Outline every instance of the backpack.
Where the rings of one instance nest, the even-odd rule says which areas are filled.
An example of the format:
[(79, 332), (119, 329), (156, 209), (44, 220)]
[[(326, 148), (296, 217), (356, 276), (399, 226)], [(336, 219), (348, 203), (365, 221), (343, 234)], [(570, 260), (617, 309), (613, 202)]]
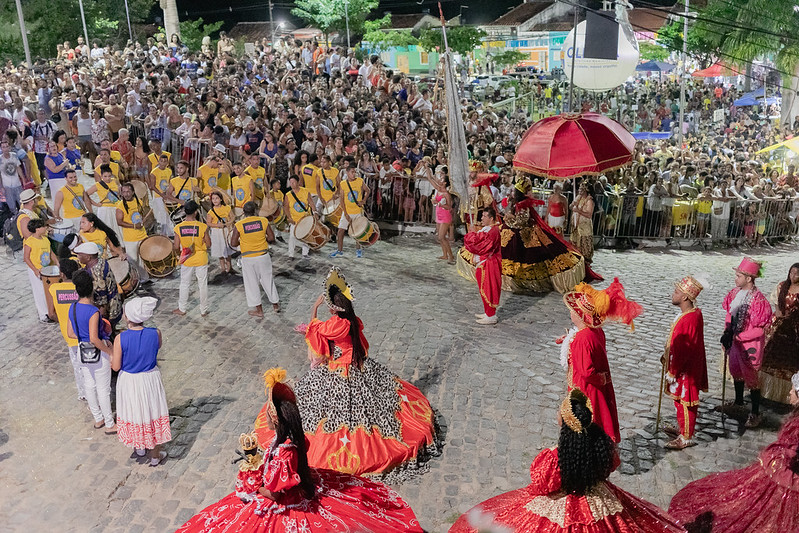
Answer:
[(17, 221), (21, 213), (19, 212), (12, 217), (6, 220), (3, 225), (3, 241), (13, 252), (17, 252), (23, 249), (23, 239), (18, 229)]

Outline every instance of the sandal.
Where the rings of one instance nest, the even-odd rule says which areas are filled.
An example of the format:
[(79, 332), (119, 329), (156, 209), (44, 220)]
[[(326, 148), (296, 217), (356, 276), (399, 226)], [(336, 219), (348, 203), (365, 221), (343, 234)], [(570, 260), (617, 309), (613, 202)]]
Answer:
[(115, 424), (110, 427), (106, 427), (105, 434), (110, 435), (117, 434), (118, 430), (118, 428), (116, 424)]
[(92, 426), (97, 430), (102, 429), (105, 427), (105, 422), (98, 422), (100, 423), (96, 423)]

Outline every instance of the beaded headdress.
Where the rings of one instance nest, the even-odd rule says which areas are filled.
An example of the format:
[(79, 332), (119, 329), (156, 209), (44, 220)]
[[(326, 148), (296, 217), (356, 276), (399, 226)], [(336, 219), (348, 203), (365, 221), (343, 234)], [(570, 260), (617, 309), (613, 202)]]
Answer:
[(271, 368), (264, 373), (264, 377), (266, 389), (266, 393), (268, 400), (266, 406), (266, 412), (273, 424), (277, 425), (278, 421), (278, 417), (275, 404), (275, 400), (282, 400), (296, 403), (296, 397), (291, 387), (284, 382), (287, 374), (286, 370), (281, 368)]
[(336, 311), (343, 312), (344, 309), (334, 304), (332, 287), (336, 287), (349, 301), (354, 301), (351, 286), (349, 285), (338, 267), (332, 266), (324, 282), (324, 298), (329, 308)]
[(586, 429), (574, 414), (572, 408), (572, 400), (576, 401), (580, 403), (584, 403), (591, 413), (593, 419), (593, 411), (590, 399), (579, 389), (572, 389), (562, 403), (560, 408), (560, 412), (562, 420), (570, 429), (576, 433), (582, 433)]

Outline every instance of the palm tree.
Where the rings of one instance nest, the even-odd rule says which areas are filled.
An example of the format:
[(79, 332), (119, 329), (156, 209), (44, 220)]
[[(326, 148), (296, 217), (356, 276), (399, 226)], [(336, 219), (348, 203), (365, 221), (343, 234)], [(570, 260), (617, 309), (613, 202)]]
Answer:
[(167, 44), (171, 43), (171, 39), (173, 34), (180, 36), (179, 18), (177, 9), (176, 0), (159, 0), (160, 6), (164, 14), (164, 25), (166, 36), (165, 35)]

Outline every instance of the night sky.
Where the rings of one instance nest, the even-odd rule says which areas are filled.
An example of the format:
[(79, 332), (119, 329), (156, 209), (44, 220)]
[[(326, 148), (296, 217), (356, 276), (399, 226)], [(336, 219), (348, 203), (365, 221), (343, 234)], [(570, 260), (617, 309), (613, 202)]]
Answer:
[[(179, 17), (194, 19), (201, 16), (206, 22), (221, 20), (226, 22), (224, 29), (230, 29), (236, 22), (268, 20), (268, 9), (266, 0), (178, 0)], [(445, 17), (450, 18), (458, 15), (462, 5), (470, 7), (462, 9), (467, 24), (479, 24), (492, 21), (520, 3), (518, 0), (498, 0), (486, 3), (472, 0), (446, 0), (441, 2)], [(398, 0), (383, 0), (380, 6), (380, 13), (387, 11), (398, 14), (419, 13), (428, 8), (433, 15), (439, 13), (436, 1), (423, 0), (421, 5), (412, 0), (408, 1)], [(293, 2), (278, 2), (274, 3), (273, 12), (275, 20), (292, 20), (290, 13)], [(300, 24), (295, 19), (294, 24)], [(157, 13), (159, 9), (153, 9)]]

